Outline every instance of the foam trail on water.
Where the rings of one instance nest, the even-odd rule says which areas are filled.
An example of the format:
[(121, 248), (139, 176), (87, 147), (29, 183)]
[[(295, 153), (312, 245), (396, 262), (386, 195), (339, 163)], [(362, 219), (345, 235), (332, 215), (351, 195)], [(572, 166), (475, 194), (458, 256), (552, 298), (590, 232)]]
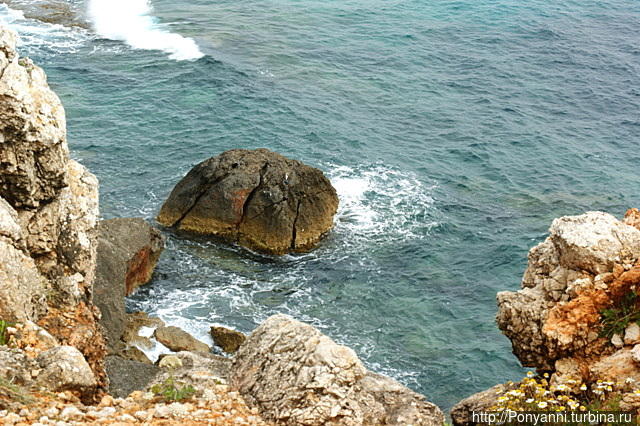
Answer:
[(83, 29), (76, 28), (72, 29), (61, 25), (47, 23), (32, 19), (25, 18), (23, 12), (9, 8), (7, 5), (0, 3), (0, 25), (4, 26), (16, 32), (19, 37), (19, 44), (22, 55), (29, 56), (52, 55), (75, 53), (86, 43), (89, 38), (89, 33)]
[(90, 0), (88, 7), (88, 12), (96, 32), (103, 37), (124, 42), (136, 49), (159, 50), (169, 53), (171, 59), (180, 60), (194, 60), (204, 56), (194, 40), (166, 30), (151, 14), (151, 5), (149, 0)]

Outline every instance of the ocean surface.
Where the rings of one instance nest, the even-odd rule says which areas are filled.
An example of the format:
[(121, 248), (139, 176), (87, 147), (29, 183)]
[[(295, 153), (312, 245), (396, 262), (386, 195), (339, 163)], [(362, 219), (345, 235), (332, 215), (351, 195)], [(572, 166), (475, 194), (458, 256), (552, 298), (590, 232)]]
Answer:
[(66, 108), (71, 154), (98, 176), (101, 184), (101, 211), (103, 218), (142, 216), (151, 221), (173, 186), (194, 164), (228, 149), (265, 147), (323, 169), (337, 189), (342, 202), (332, 234), (312, 253), (274, 258), (219, 244), (170, 236), (153, 282), (129, 300), (129, 309), (143, 309), (208, 341), (208, 326), (218, 323), (248, 332), (267, 317), (280, 311), (316, 325), (337, 341), (353, 347), (370, 368), (392, 376), (446, 409), (465, 396), (524, 374), (509, 345), (494, 324), (496, 291), (518, 289), (529, 248), (543, 240), (553, 217), (603, 209), (620, 217), (629, 206), (640, 206), (640, 3), (636, 0), (571, 1), (459, 0), (214, 0), (95, 0), (67, 2), (88, 28), (48, 23), (25, 18), (32, 2), (25, 0), (0, 7), (0, 21), (21, 33), (21, 50), (43, 67)]

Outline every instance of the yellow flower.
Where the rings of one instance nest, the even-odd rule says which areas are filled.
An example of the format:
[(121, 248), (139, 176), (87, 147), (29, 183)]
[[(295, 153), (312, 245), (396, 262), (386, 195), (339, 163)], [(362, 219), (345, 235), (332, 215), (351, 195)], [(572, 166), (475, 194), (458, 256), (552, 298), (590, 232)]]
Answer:
[(543, 376), (545, 378), (549, 378), (549, 374), (548, 373), (544, 373)]
[(532, 378), (534, 377), (534, 373), (530, 371), (528, 373), (527, 371), (527, 376), (528, 378)]
[(539, 408), (543, 409), (547, 407), (547, 402), (543, 401), (542, 401), (537, 404)]
[(580, 387), (580, 390), (583, 391), (587, 390), (587, 386), (584, 384), (583, 383)]

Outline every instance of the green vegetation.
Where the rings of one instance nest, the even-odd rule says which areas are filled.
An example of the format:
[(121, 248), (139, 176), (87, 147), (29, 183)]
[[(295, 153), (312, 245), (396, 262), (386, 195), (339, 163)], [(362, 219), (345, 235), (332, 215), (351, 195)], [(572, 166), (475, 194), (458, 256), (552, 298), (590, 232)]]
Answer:
[(161, 384), (157, 384), (151, 387), (151, 392), (167, 401), (180, 401), (191, 398), (195, 394), (196, 390), (190, 385), (184, 385), (175, 381), (174, 377), (170, 377)]
[(623, 335), (625, 330), (630, 323), (640, 321), (640, 311), (637, 307), (638, 301), (638, 295), (634, 290), (625, 295), (617, 306), (605, 309), (600, 312), (602, 328), (599, 334), (600, 337), (605, 337), (609, 339), (615, 334)]
[(3, 320), (0, 320), (0, 346), (2, 346), (7, 345), (8, 341), (7, 332), (6, 334), (7, 329), (10, 325), (9, 323)]
[(28, 393), (28, 392), (19, 386), (12, 383), (1, 377), (0, 378), (0, 397), (5, 397), (12, 401), (17, 402), (21, 404), (29, 404), (35, 401)]

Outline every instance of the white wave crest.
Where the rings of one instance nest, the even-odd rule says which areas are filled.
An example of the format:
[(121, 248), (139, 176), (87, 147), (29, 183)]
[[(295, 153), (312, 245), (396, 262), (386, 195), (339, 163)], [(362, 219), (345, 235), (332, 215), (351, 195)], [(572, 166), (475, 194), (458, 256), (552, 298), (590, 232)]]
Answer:
[(169, 58), (177, 60), (194, 60), (204, 56), (193, 39), (168, 31), (164, 25), (158, 23), (156, 18), (151, 15), (152, 10), (150, 0), (89, 0), (88, 13), (96, 32), (103, 37), (124, 42), (135, 49), (158, 50), (170, 53)]

